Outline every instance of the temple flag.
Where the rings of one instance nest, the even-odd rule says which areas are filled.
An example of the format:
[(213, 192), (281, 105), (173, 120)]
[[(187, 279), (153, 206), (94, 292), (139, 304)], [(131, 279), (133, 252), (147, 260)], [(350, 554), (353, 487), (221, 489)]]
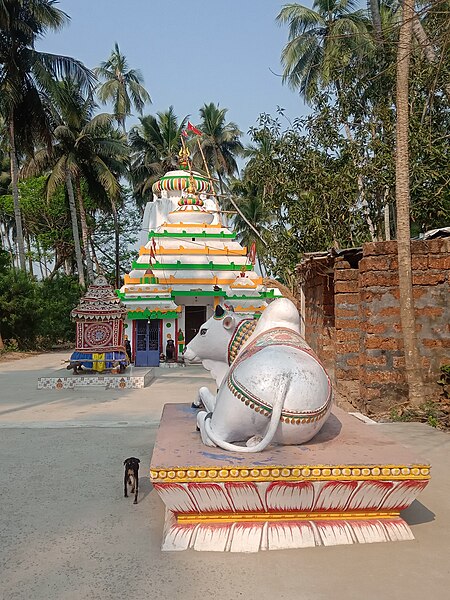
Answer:
[[(154, 237), (152, 240), (152, 243), (150, 247), (150, 258), (156, 261), (156, 253), (155, 255), (156, 245)], [(150, 262), (151, 264), (151, 259)]]
[(188, 137), (188, 134), (186, 130), (183, 130), (181, 133), (182, 136), (186, 138)]
[(188, 121), (187, 130), (192, 132), (196, 135), (201, 136), (203, 135), (203, 133), (189, 122)]
[(255, 265), (256, 259), (256, 244), (257, 243), (253, 242), (250, 249), (249, 255), (249, 259), (252, 264)]

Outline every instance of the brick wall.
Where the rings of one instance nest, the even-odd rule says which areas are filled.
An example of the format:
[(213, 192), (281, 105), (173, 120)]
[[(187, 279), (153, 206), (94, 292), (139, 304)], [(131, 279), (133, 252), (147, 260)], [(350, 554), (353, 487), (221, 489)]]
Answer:
[(349, 262), (341, 258), (336, 260), (335, 267), (335, 287), (334, 291), (335, 309), (335, 373), (334, 382), (336, 398), (342, 406), (346, 403), (354, 404), (359, 395), (359, 370), (360, 330), (361, 326), (360, 317), (360, 307), (359, 286), (358, 282), (359, 272), (357, 268), (352, 268)]
[(330, 377), (334, 377), (334, 314), (333, 273), (326, 268), (326, 265), (321, 265), (320, 271), (314, 270), (309, 270), (305, 277), (303, 288), (305, 293), (304, 306), (305, 337), (311, 347), (318, 355), (328, 372)]
[[(395, 241), (370, 243), (363, 245), (363, 256), (357, 265), (346, 262), (345, 256), (336, 259), (334, 265), (334, 280), (328, 279), (334, 287), (334, 328), (330, 322), (325, 326), (324, 314), (330, 311), (323, 284), (310, 274), (304, 283), (306, 327), (305, 337), (321, 359), (333, 378), (337, 401), (341, 404), (349, 403), (368, 414), (378, 414), (407, 399), (407, 389), (404, 366), (403, 344), (400, 320), (398, 278), (397, 246)], [(450, 238), (438, 240), (412, 242), (413, 291), (415, 302), (417, 335), (424, 376), (430, 395), (440, 393), (435, 382), (438, 378), (440, 365), (450, 362)]]
[[(360, 396), (356, 404), (368, 414), (382, 412), (407, 399), (407, 391), (399, 302), (397, 249), (396, 242), (366, 243), (363, 248), (363, 258), (359, 264), (359, 283), (361, 322), (359, 379)], [(412, 242), (413, 293), (415, 306), (417, 336), (424, 377), (430, 394), (438, 394), (439, 388), (433, 384), (438, 379), (440, 365), (450, 361), (450, 284), (450, 238), (439, 240)]]

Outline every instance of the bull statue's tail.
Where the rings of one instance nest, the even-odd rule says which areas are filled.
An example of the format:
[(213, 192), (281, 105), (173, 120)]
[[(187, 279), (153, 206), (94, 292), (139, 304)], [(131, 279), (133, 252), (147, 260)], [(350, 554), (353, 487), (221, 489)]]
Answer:
[(262, 440), (255, 445), (249, 446), (241, 446), (227, 442), (218, 438), (211, 429), (210, 421), (212, 414), (211, 412), (206, 416), (204, 424), (207, 435), (215, 444), (223, 449), (237, 452), (250, 453), (259, 452), (263, 450), (272, 442), (279, 424), (289, 385), (289, 375), (286, 373), (280, 377), (279, 385), (275, 386), (278, 391), (278, 393), (274, 400), (269, 426)]

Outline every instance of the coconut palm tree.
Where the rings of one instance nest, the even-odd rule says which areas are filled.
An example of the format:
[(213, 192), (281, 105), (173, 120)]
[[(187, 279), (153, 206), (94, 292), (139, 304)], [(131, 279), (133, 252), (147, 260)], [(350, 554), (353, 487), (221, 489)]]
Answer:
[(282, 51), (283, 81), (288, 83), (293, 89), (297, 89), (307, 102), (311, 102), (319, 91), (330, 87), (339, 94), (339, 76), (344, 68), (350, 66), (355, 58), (365, 53), (374, 45), (368, 29), (370, 23), (364, 10), (355, 10), (356, 0), (314, 0), (313, 7), (309, 8), (298, 4), (286, 4), (277, 16), (278, 24), (289, 24), (289, 41)]
[(151, 187), (154, 182), (168, 171), (177, 168), (179, 163), (179, 158), (178, 154), (181, 148), (181, 136), (186, 126), (188, 116), (184, 117), (180, 122), (174, 112), (173, 105), (166, 111), (157, 113), (156, 117), (151, 114), (140, 118), (140, 124), (131, 129), (129, 136), (131, 151), (131, 176), (135, 198), (141, 208), (150, 197)]
[(49, 142), (50, 136), (49, 114), (46, 108), (46, 98), (56, 79), (65, 74), (76, 78), (79, 85), (85, 88), (93, 84), (93, 74), (77, 60), (68, 57), (35, 51), (34, 45), (36, 40), (50, 30), (56, 31), (62, 28), (68, 21), (68, 16), (56, 7), (54, 0), (35, 0), (28, 2), (13, 0), (1, 0), (0, 5), (0, 112), (6, 121), (11, 165), (12, 193), (13, 197), (20, 268), (25, 269), (25, 248), (19, 199), (18, 182), (19, 165), (18, 160), (19, 150), (30, 150), (36, 140)]
[(117, 41), (107, 61), (101, 63), (94, 71), (97, 77), (105, 82), (101, 83), (97, 90), (98, 99), (104, 104), (112, 101), (115, 118), (126, 134), (126, 117), (132, 114), (133, 107), (141, 116), (146, 103), (151, 103), (151, 99), (149, 94), (143, 85), (144, 81), (140, 70), (130, 69), (126, 58), (120, 51)]
[[(243, 151), (243, 146), (240, 140), (242, 133), (234, 122), (226, 122), (226, 114), (229, 110), (218, 106), (213, 103), (209, 103), (200, 108), (200, 113), (201, 121), (197, 128), (203, 133), (198, 140), (210, 172), (216, 175), (219, 182), (220, 192), (222, 195), (224, 191), (224, 178), (237, 174), (238, 170), (236, 159)], [(193, 161), (202, 169), (202, 157), (200, 152), (193, 146)]]
[[(81, 233), (88, 277), (91, 282), (94, 276), (89, 240), (89, 233), (83, 196), (82, 181), (95, 200), (101, 192), (109, 198), (111, 210), (116, 216), (116, 204), (120, 199), (122, 190), (118, 178), (126, 173), (128, 150), (125, 136), (117, 132), (113, 127), (114, 116), (109, 114), (94, 114), (97, 106), (92, 96), (83, 97), (74, 81), (69, 78), (61, 82), (54, 92), (53, 101), (58, 108), (57, 125), (53, 132), (55, 142), (50, 150), (46, 147), (39, 149), (24, 171), (25, 175), (45, 172), (51, 169), (47, 183), (47, 193), (50, 197), (59, 185), (64, 184), (68, 193), (79, 276), (81, 285), (85, 284), (83, 266), (79, 245), (78, 224), (75, 202), (77, 196), (81, 227)], [(118, 226), (116, 222), (116, 237), (118, 234)]]

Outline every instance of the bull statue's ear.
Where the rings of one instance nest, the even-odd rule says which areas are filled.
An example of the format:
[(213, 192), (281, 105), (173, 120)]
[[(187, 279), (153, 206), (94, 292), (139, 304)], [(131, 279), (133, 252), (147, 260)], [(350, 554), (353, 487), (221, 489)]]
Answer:
[(225, 311), (222, 306), (218, 305), (217, 305), (215, 309), (214, 318), (218, 320), (223, 319), (225, 315)]
[(235, 323), (235, 318), (233, 315), (229, 315), (225, 317), (223, 321), (223, 327), (228, 330), (234, 327)]

